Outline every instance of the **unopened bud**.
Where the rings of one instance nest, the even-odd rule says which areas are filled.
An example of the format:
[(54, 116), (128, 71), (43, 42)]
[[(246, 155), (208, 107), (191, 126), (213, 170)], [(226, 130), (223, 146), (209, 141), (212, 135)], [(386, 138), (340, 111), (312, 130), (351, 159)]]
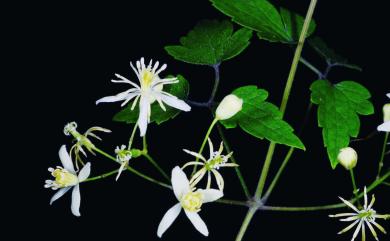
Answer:
[(346, 168), (347, 170), (351, 170), (352, 169), (356, 166), (358, 158), (358, 156), (356, 152), (353, 148), (349, 147), (344, 148), (340, 149), (340, 151), (337, 158), (340, 164)]
[(216, 118), (219, 120), (225, 120), (230, 118), (239, 112), (242, 108), (243, 100), (237, 97), (236, 95), (231, 94), (224, 97), (224, 98), (221, 102), (217, 108), (216, 113)]
[(383, 106), (383, 114), (384, 122), (390, 121), (390, 103), (386, 104)]

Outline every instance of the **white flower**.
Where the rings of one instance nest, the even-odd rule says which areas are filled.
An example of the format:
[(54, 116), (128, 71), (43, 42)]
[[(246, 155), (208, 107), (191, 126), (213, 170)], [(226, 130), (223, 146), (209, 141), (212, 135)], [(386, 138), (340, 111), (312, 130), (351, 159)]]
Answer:
[(163, 234), (171, 225), (178, 216), (182, 209), (184, 209), (186, 215), (197, 230), (205, 236), (208, 236), (208, 230), (206, 225), (199, 215), (198, 213), (201, 209), (202, 204), (215, 201), (222, 197), (224, 195), (221, 191), (214, 189), (205, 189), (207, 190), (200, 189), (196, 190), (191, 188), (188, 180), (184, 172), (177, 165), (172, 171), (172, 175), (171, 180), (174, 193), (176, 197), (179, 202), (167, 211), (163, 217), (158, 227), (157, 234), (160, 238)]
[(71, 122), (67, 124), (66, 124), (64, 128), (64, 134), (68, 136), (73, 136), (76, 142), (71, 148), (70, 150), (70, 154), (74, 154), (75, 161), (77, 170), (78, 168), (78, 162), (82, 163), (81, 158), (79, 153), (81, 152), (86, 157), (87, 155), (83, 148), (84, 147), (91, 153), (94, 155), (93, 148), (94, 150), (95, 146), (88, 138), (90, 136), (96, 138), (96, 139), (101, 140), (101, 138), (92, 132), (97, 131), (99, 131), (107, 133), (111, 133), (111, 130), (97, 126), (89, 128), (83, 135), (78, 132), (77, 129), (77, 123), (75, 122)]
[(356, 152), (353, 148), (349, 147), (348, 147), (340, 149), (338, 156), (337, 157), (337, 158), (340, 164), (346, 168), (347, 170), (351, 170), (352, 169), (356, 166), (358, 158), (358, 156)]
[(51, 168), (48, 169), (52, 176), (55, 177), (55, 180), (46, 180), (44, 187), (47, 188), (51, 188), (54, 190), (60, 189), (53, 196), (50, 201), (50, 205), (55, 201), (61, 197), (73, 187), (72, 195), (71, 210), (74, 216), (80, 216), (79, 208), (81, 199), (80, 192), (79, 183), (82, 182), (88, 178), (90, 174), (90, 163), (86, 163), (84, 167), (80, 171), (77, 175), (72, 162), (71, 158), (66, 149), (66, 145), (62, 145), (59, 151), (59, 156), (62, 163), (63, 167), (57, 166), (57, 169)]
[(219, 120), (225, 120), (230, 118), (239, 112), (242, 108), (243, 100), (239, 98), (235, 95), (234, 94), (230, 94), (225, 97), (224, 98), (218, 106), (216, 110), (216, 118)]
[(120, 169), (119, 167), (118, 173), (116, 177), (116, 181), (119, 179), (120, 175), (125, 167), (126, 167), (128, 163), (132, 157), (132, 152), (129, 150), (127, 150), (125, 145), (121, 145), (121, 149), (117, 146), (115, 150), (117, 162), (121, 163)]
[(164, 85), (178, 83), (178, 78), (160, 78), (159, 75), (162, 71), (166, 69), (167, 65), (163, 64), (158, 70), (159, 64), (158, 60), (152, 68), (152, 59), (147, 67), (142, 57), (141, 60), (136, 62), (136, 68), (130, 63), (131, 67), (137, 75), (140, 85), (137, 84), (118, 74), (114, 75), (121, 80), (111, 80), (115, 83), (127, 83), (133, 87), (114, 96), (110, 96), (102, 98), (96, 101), (96, 105), (102, 102), (110, 102), (125, 101), (120, 105), (122, 106), (126, 105), (131, 100), (135, 98), (131, 108), (133, 111), (139, 99), (139, 111), (138, 124), (140, 131), (140, 135), (143, 136), (146, 134), (147, 126), (150, 121), (151, 111), (151, 104), (157, 100), (161, 108), (165, 111), (166, 110), (164, 103), (172, 107), (185, 111), (190, 111), (191, 107), (183, 101), (172, 95), (162, 90)]
[(368, 205), (367, 191), (364, 187), (364, 206), (362, 210), (360, 210), (351, 203), (347, 201), (340, 197), (339, 198), (356, 213), (344, 213), (333, 215), (328, 215), (333, 218), (344, 217), (339, 221), (346, 222), (353, 222), (349, 226), (339, 232), (338, 234), (344, 233), (350, 230), (357, 225), (357, 227), (352, 237), (352, 241), (354, 241), (361, 229), (362, 233), (362, 240), (365, 241), (366, 237), (365, 231), (367, 226), (370, 230), (375, 239), (378, 240), (377, 234), (373, 226), (373, 225), (386, 235), (386, 232), (384, 228), (376, 222), (376, 219), (389, 219), (390, 215), (383, 215), (377, 214), (375, 210), (372, 208), (375, 201), (375, 197), (373, 194), (370, 204)]
[[(378, 131), (389, 132), (390, 132), (390, 104), (385, 104), (383, 108), (384, 119), (384, 123), (378, 126), (377, 129)], [(388, 97), (390, 98), (390, 93), (388, 93), (387, 96)]]
[(224, 187), (224, 180), (222, 176), (218, 171), (220, 167), (237, 167), (238, 165), (234, 163), (227, 163), (229, 158), (232, 156), (232, 152), (226, 155), (221, 155), (223, 151), (223, 142), (220, 143), (219, 150), (214, 152), (214, 148), (210, 138), (208, 139), (210, 155), (209, 153), (209, 159), (206, 160), (204, 156), (200, 154), (184, 149), (185, 152), (196, 157), (202, 161), (194, 161), (186, 163), (183, 167), (183, 169), (188, 166), (195, 165), (199, 165), (203, 167), (193, 175), (190, 181), (190, 186), (194, 186), (199, 183), (206, 173), (208, 174), (207, 188), (210, 188), (211, 182), (211, 173), (213, 174), (216, 180), (219, 190), (223, 191)]

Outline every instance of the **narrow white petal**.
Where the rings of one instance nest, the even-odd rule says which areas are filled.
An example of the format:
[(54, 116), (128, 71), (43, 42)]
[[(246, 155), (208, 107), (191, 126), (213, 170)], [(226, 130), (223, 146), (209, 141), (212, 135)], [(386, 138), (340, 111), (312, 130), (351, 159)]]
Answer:
[(204, 166), (204, 163), (198, 161), (194, 162), (196, 161), (190, 161), (192, 162), (188, 162), (182, 167), (183, 171), (186, 167), (193, 165), (199, 165)]
[(158, 227), (157, 234), (157, 236), (161, 238), (163, 234), (172, 224), (178, 216), (180, 213), (182, 208), (180, 202), (169, 209), (164, 215)]
[(198, 189), (198, 192), (202, 193), (203, 197), (203, 203), (213, 202), (223, 197), (223, 192), (219, 190), (215, 189)]
[(375, 195), (372, 195), (372, 198), (370, 203), (367, 208), (367, 209), (371, 209), (372, 208), (374, 204), (376, 199), (375, 200)]
[(50, 201), (50, 205), (52, 205), (52, 203), (61, 197), (68, 191), (72, 188), (70, 187), (64, 187), (66, 188), (62, 188), (54, 194)]
[(359, 221), (360, 223), (360, 220), (357, 220), (351, 224), (339, 232), (338, 234), (342, 234), (348, 231), (354, 227)]
[(359, 214), (355, 213), (339, 213), (341, 214), (329, 215), (329, 217), (334, 218), (342, 217), (351, 216), (356, 216)]
[(191, 107), (186, 103), (182, 100), (179, 99), (175, 97), (170, 96), (163, 94), (160, 95), (160, 96), (163, 102), (170, 106), (180, 110), (185, 111), (187, 112), (191, 110)]
[(70, 156), (69, 153), (68, 153), (65, 145), (62, 145), (59, 151), (59, 156), (62, 164), (65, 169), (74, 174), (75, 174), (75, 172), (73, 164)]
[(390, 132), (390, 121), (388, 121), (384, 123), (377, 127), (377, 130), (380, 131), (386, 132)]
[(90, 174), (91, 168), (91, 163), (89, 162), (84, 165), (84, 166), (80, 171), (78, 175), (79, 182), (81, 182), (88, 178)]
[(199, 215), (198, 213), (194, 212), (190, 212), (186, 210), (185, 211), (185, 212), (187, 216), (191, 222), (198, 231), (205, 236), (208, 236), (209, 232), (206, 225)]
[(123, 162), (120, 167), (118, 171), (118, 173), (115, 180), (118, 181), (119, 178), (121, 174), (124, 169), (125, 165), (126, 167), (127, 162)]
[(364, 187), (364, 209), (367, 209), (368, 204), (367, 189), (368, 188)]
[(219, 190), (223, 191), (224, 187), (224, 180), (222, 176), (217, 170), (213, 169), (212, 170), (212, 171), (217, 182), (217, 183)]
[(186, 153), (196, 157), (204, 161), (204, 162), (208, 162), (207, 161), (202, 155), (192, 151), (186, 150), (188, 149), (183, 149), (184, 153), (185, 151)]
[(122, 108), (124, 106), (135, 97), (139, 96), (141, 94), (138, 92), (133, 92), (135, 93), (129, 93), (126, 97), (126, 99), (121, 105)]
[(182, 171), (180, 167), (176, 166), (177, 167), (173, 168), (171, 176), (171, 180), (174, 193), (179, 202), (182, 196), (190, 191), (190, 186), (188, 178), (187, 178), (185, 173)]
[(144, 136), (146, 134), (148, 122), (149, 109), (150, 103), (148, 97), (144, 96), (141, 95), (140, 99), (139, 108), (139, 113), (138, 124), (140, 131), (140, 136)]
[(374, 224), (382, 233), (387, 234), (386, 230), (380, 225), (374, 221), (371, 223)]
[(366, 220), (365, 222), (369, 228), (372, 234), (377, 241), (378, 239), (378, 238), (377, 234), (375, 230), (372, 226), (369, 221)]
[(353, 235), (352, 240), (353, 241), (354, 241), (359, 233), (364, 221), (362, 220), (361, 220), (358, 225)]
[(214, 151), (212, 142), (211, 142), (210, 138), (208, 138), (209, 150), (209, 157), (212, 158)]
[(194, 174), (190, 180), (190, 186), (194, 187), (195, 186), (199, 183), (206, 173), (206, 169), (204, 168), (202, 168)]
[(73, 215), (78, 216), (80, 216), (80, 212), (79, 211), (81, 199), (80, 190), (79, 185), (77, 185), (73, 187), (72, 193), (71, 210)]
[(387, 97), (390, 98), (390, 93), (389, 94), (388, 92)]
[(355, 215), (355, 216), (350, 217), (338, 220), (344, 222), (349, 222), (354, 221), (358, 219), (360, 219), (359, 215)]
[[(362, 241), (366, 241), (366, 238), (365, 225), (363, 221), (362, 228)], [(377, 241), (380, 241), (377, 239), (376, 237)]]
[(353, 204), (346, 200), (340, 197), (338, 198), (341, 200), (348, 206), (358, 213), (359, 213), (359, 211)]
[(131, 90), (132, 89), (130, 89), (113, 96), (110, 96), (104, 97), (96, 101), (96, 105), (98, 105), (100, 103), (108, 103), (115, 102), (119, 101), (126, 100), (128, 95)]

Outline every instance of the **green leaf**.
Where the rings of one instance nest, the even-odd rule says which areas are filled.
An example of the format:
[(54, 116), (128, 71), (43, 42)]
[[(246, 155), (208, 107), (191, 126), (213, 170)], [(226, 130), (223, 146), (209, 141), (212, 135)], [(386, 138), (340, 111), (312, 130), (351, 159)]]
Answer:
[(265, 101), (268, 96), (268, 91), (261, 89), (259, 89), (255, 86), (244, 86), (233, 91), (233, 94), (242, 99), (243, 99), (243, 106), (241, 111), (229, 119), (220, 122), (227, 128), (234, 128), (238, 125), (246, 132), (256, 137), (261, 139), (265, 138), (271, 141), (305, 150), (304, 145), (297, 136), (293, 133), (293, 129), (287, 122), (283, 121), (281, 113), (275, 105)]
[[(272, 42), (293, 43), (297, 42), (301, 30), (304, 22), (304, 18), (297, 14), (293, 13), (286, 9), (281, 9), (280, 13), (271, 3), (265, 0), (210, 0), (216, 8), (226, 15), (232, 18), (233, 21), (243, 26), (256, 31), (259, 38)], [(314, 21), (311, 21), (308, 33), (308, 36), (314, 31), (315, 27)]]
[(316, 36), (310, 39), (309, 38), (309, 43), (312, 48), (322, 57), (331, 64), (335, 64), (336, 65), (341, 66), (359, 71), (363, 70), (358, 66), (354, 64), (349, 63), (349, 61), (345, 58), (337, 54), (333, 49), (329, 48), (327, 44), (324, 42), (322, 38)]
[(348, 146), (350, 141), (350, 137), (357, 137), (360, 129), (360, 122), (358, 114), (363, 115), (370, 115), (374, 113), (374, 108), (371, 102), (368, 100), (371, 96), (368, 90), (358, 83), (351, 81), (343, 81), (333, 86), (328, 80), (318, 80), (311, 85), (311, 101), (315, 104), (319, 105), (318, 112), (318, 125), (323, 128), (322, 132), (324, 144), (327, 149), (328, 156), (330, 160), (332, 168), (335, 169), (338, 163), (337, 156), (340, 149)]
[[(174, 118), (180, 113), (180, 110), (171, 107), (165, 104), (166, 111), (162, 110), (157, 101), (151, 105), (151, 116), (150, 123), (155, 122), (159, 124)], [(188, 81), (182, 76), (178, 75), (177, 77), (179, 81), (178, 83), (169, 85), (165, 85), (163, 90), (179, 98), (180, 99), (184, 100), (188, 97), (189, 87)], [(134, 110), (131, 110), (132, 103), (129, 103), (126, 107), (116, 114), (113, 118), (113, 120), (118, 122), (135, 123), (137, 122), (139, 113), (139, 108), (135, 106)], [(167, 77), (173, 77), (172, 75)]]
[(181, 45), (173, 46), (166, 46), (165, 49), (168, 53), (176, 59), (187, 63), (205, 65), (214, 65), (226, 60), (233, 58), (239, 54), (249, 45), (249, 41), (252, 36), (252, 31), (248, 29), (243, 28), (233, 33), (233, 24), (229, 21), (205, 20), (197, 24), (193, 30), (189, 32), (187, 36), (181, 38), (180, 41)]

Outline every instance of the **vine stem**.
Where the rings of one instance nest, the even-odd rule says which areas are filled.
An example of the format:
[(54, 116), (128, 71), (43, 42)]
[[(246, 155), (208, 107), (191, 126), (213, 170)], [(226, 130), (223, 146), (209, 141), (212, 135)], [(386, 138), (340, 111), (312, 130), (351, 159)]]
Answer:
[[(350, 169), (350, 173), (353, 189), (353, 195), (354, 193), (356, 200), (358, 197), (358, 188), (357, 188), (355, 176), (354, 171), (353, 169)], [(359, 199), (358, 201), (358, 205), (361, 206)]]
[[(209, 136), (212, 130), (216, 124), (219, 120), (216, 118), (214, 118), (214, 119), (209, 127), (202, 143), (200, 148), (198, 152), (199, 155), (201, 155), (205, 146)], [(192, 175), (196, 172), (197, 168), (197, 164), (196, 166), (195, 164), (193, 170)], [(199, 159), (200, 158), (196, 157), (195, 161), (196, 163)]]
[(300, 57), (299, 61), (303, 64), (308, 68), (318, 75), (318, 77), (320, 80), (323, 76), (322, 72), (319, 70), (313, 65), (308, 61), (302, 57)]
[[(129, 166), (127, 166), (126, 169), (136, 175), (148, 181), (164, 187), (167, 188), (171, 189), (173, 188), (169, 185), (163, 182), (158, 181), (140, 172)], [(115, 162), (120, 164), (117, 159), (113, 156), (96, 147), (93, 149), (100, 154)]]
[[(282, 100), (280, 109), (282, 118), (283, 118), (287, 105), (293, 82), (302, 51), (307, 33), (317, 2), (317, 0), (311, 0), (305, 19), (303, 26), (295, 52), (290, 71), (286, 84)], [(274, 152), (276, 144), (275, 142), (271, 142), (268, 149), (266, 159), (263, 166), (262, 172), (260, 176), (255, 194), (255, 200), (260, 199), (264, 188), (266, 179), (267, 177)], [(256, 210), (249, 209), (243, 223), (237, 236), (236, 241), (241, 241), (254, 215)]]
[(378, 171), (377, 178), (378, 179), (381, 173), (383, 166), (384, 157), (386, 152), (386, 147), (389, 135), (388, 131), (385, 135), (383, 146), (381, 154), (379, 163), (378, 167)]
[[(235, 168), (236, 173), (241, 185), (245, 195), (247, 199), (251, 199), (251, 195), (239, 167), (235, 167), (234, 170)], [(231, 153), (232, 152), (229, 144), (223, 132), (222, 128), (220, 124), (218, 124), (217, 127), (219, 135), (223, 142), (226, 149), (227, 153)], [(230, 159), (233, 163), (237, 164), (237, 162), (233, 154), (230, 158)]]
[(171, 181), (169, 176), (160, 166), (149, 154), (148, 151), (148, 147), (146, 138), (146, 134), (144, 137), (143, 135), (143, 146), (142, 155), (152, 164), (165, 179), (169, 182)]
[(97, 176), (88, 178), (82, 182), (96, 181), (95, 180), (103, 179), (107, 177), (111, 176), (115, 174), (120, 170), (118, 169), (111, 171)]
[(138, 121), (134, 126), (129, 140), (128, 148), (129, 152), (131, 149), (135, 134), (138, 124)]
[(215, 76), (214, 84), (211, 95), (208, 102), (210, 108), (212, 104), (216, 95), (219, 86), (220, 78), (220, 74), (219, 69), (220, 63), (219, 63), (212, 66), (214, 70)]

